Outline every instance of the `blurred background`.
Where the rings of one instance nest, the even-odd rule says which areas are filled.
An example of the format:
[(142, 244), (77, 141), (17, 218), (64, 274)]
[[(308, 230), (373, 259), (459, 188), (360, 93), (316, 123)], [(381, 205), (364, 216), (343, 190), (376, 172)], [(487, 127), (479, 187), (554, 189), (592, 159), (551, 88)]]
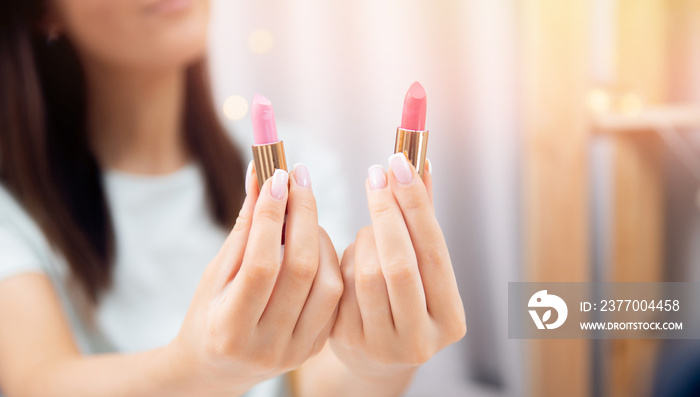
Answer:
[(391, 153), (406, 90), (417, 79), (428, 91), (429, 157), (434, 167), (436, 211), (447, 239), (466, 308), (469, 331), (464, 340), (440, 353), (422, 368), (408, 396), (607, 396), (690, 395), (689, 380), (700, 378), (697, 343), (642, 340), (602, 341), (520, 341), (507, 339), (507, 282), (512, 281), (698, 281), (700, 277), (700, 126), (700, 0), (399, 0), (336, 2), (317, 0), (260, 0), (252, 2), (214, 0), (210, 65), (220, 114), (245, 151), (251, 140), (249, 102), (256, 91), (272, 99), (290, 164), (301, 162), (308, 164), (319, 202), (321, 221), (341, 252), (369, 220), (363, 191), (367, 167), (384, 163)]

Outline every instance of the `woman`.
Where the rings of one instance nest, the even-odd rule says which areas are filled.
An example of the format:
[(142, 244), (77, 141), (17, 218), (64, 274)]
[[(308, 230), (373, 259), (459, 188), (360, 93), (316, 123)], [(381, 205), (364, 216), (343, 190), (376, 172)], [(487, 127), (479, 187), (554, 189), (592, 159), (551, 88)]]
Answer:
[[(286, 390), (304, 396), (399, 396), (419, 365), (445, 346), (460, 339), (466, 331), (463, 310), (445, 243), (432, 209), (430, 172), (422, 180), (402, 155), (392, 157), (388, 174), (379, 165), (370, 168), (366, 190), (373, 224), (361, 230), (338, 264), (334, 246), (318, 224), (309, 171), (301, 164), (288, 174), (281, 171), (260, 186), (252, 166), (244, 173), (239, 154), (216, 120), (203, 71), (209, 2), (205, 0), (5, 0), (0, 7), (0, 302), (0, 389), (8, 396), (66, 396), (241, 395), (247, 392), (265, 397)], [(281, 258), (280, 239), (286, 211), (286, 247)], [(280, 376), (296, 368), (294, 380), (288, 387)]]

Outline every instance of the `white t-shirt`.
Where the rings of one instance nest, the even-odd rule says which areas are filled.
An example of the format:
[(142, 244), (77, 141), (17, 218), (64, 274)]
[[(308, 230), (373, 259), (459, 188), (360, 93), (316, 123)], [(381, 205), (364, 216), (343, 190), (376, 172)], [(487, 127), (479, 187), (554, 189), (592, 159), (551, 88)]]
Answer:
[[(116, 239), (116, 255), (113, 273), (113, 287), (105, 293), (94, 312), (84, 309), (75, 287), (70, 285), (69, 270), (65, 261), (50, 248), (40, 229), (4, 187), (0, 186), (0, 281), (19, 273), (40, 272), (49, 276), (60, 297), (63, 308), (72, 328), (74, 337), (84, 355), (108, 352), (136, 352), (163, 346), (172, 340), (178, 332), (204, 269), (220, 249), (228, 232), (216, 225), (207, 208), (205, 182), (199, 166), (192, 164), (172, 174), (163, 176), (139, 176), (112, 171), (104, 172), (104, 187), (113, 222)], [(251, 397), (274, 397), (286, 395), (284, 377), (278, 377), (262, 383), (248, 392)]]

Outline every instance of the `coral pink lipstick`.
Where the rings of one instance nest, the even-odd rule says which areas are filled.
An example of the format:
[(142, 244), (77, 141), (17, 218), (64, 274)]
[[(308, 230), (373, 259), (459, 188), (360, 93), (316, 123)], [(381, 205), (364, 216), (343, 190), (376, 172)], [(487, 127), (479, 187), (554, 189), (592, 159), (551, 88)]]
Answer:
[(425, 125), (427, 102), (425, 91), (420, 83), (414, 82), (407, 93), (405, 98), (401, 124), (401, 128), (406, 130), (421, 131), (425, 130)]
[(276, 169), (281, 169), (287, 171), (286, 159), (283, 142), (278, 139), (273, 108), (270, 101), (260, 94), (255, 94), (252, 104), (252, 119), (254, 138), (254, 144), (252, 148), (256, 172), (260, 187), (269, 178), (273, 175)]
[(409, 161), (413, 164), (421, 177), (423, 176), (424, 167), (426, 156), (429, 131), (425, 129), (427, 106), (427, 98), (424, 89), (420, 83), (414, 82), (405, 96), (401, 125), (397, 130), (394, 153), (404, 153)]

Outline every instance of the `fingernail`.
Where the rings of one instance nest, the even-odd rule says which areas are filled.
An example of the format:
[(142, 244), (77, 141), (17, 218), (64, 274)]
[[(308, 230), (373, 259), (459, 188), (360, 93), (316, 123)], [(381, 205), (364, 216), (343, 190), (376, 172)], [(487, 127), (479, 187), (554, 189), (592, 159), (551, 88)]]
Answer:
[(413, 175), (408, 161), (403, 153), (396, 153), (388, 158), (390, 167), (394, 174), (397, 180), (401, 184), (408, 184), (413, 180)]
[(297, 184), (302, 187), (307, 188), (311, 186), (310, 176), (307, 167), (300, 163), (296, 163), (293, 168), (294, 174), (294, 178)]
[(280, 201), (284, 196), (287, 190), (288, 182), (288, 174), (286, 170), (276, 169), (272, 177), (271, 188), (271, 193), (272, 197)]
[(428, 167), (428, 171), (432, 176), (433, 170), (432, 161), (431, 163), (430, 159), (427, 159)]
[(382, 166), (378, 165), (372, 165), (368, 170), (368, 177), (371, 190), (384, 189), (387, 185), (387, 181), (385, 172)]
[(245, 179), (245, 188), (246, 196), (248, 193), (249, 186), (251, 175), (252, 177), (253, 162), (254, 161), (250, 161), (247, 167)]

